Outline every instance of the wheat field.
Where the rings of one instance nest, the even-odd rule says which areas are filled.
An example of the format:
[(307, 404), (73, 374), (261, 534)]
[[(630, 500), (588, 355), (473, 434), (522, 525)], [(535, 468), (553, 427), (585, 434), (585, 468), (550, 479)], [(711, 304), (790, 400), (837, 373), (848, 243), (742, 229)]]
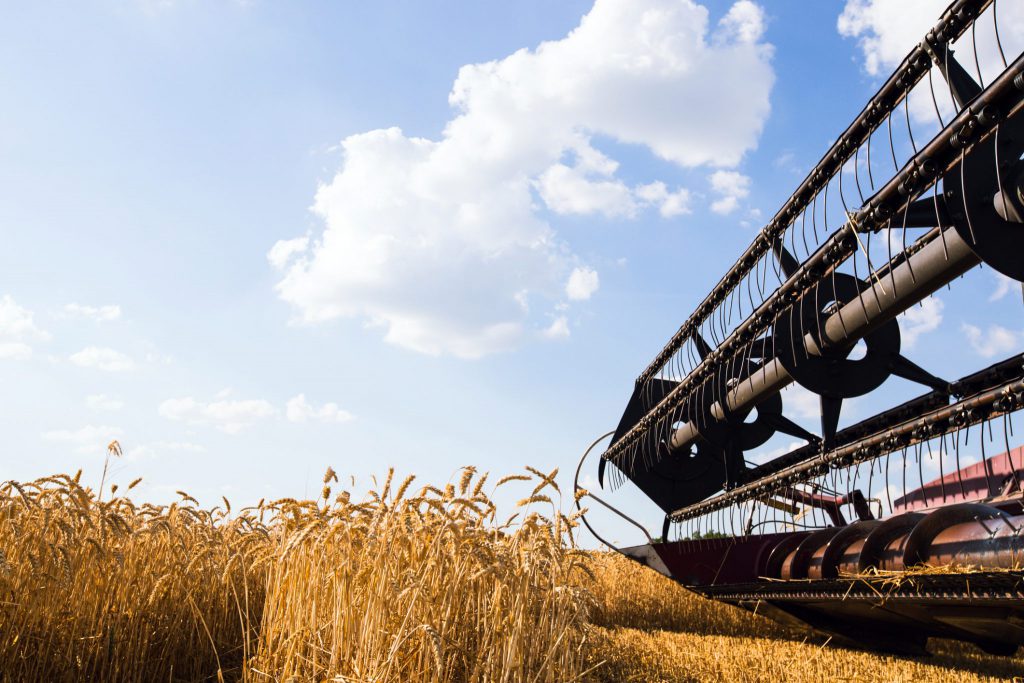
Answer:
[[(1024, 659), (990, 657), (967, 645), (936, 643), (930, 659), (901, 659), (842, 649), (749, 613), (697, 597), (659, 575), (618, 556), (581, 550), (573, 542), (577, 523), (552, 474), (533, 469), (495, 481), (466, 467), (444, 486), (420, 486), (412, 476), (399, 480), (389, 473), (375, 490), (359, 500), (337, 489), (338, 477), (329, 469), (317, 500), (284, 499), (233, 510), (229, 501), (207, 510), (185, 492), (171, 505), (137, 504), (131, 500), (132, 485), (94, 489), (82, 484), (81, 473), (0, 485), (0, 681), (162, 681), (517, 682), (921, 680), (978, 681), (1024, 677)], [(494, 495), (512, 486), (521, 498), (508, 517), (498, 512)]]

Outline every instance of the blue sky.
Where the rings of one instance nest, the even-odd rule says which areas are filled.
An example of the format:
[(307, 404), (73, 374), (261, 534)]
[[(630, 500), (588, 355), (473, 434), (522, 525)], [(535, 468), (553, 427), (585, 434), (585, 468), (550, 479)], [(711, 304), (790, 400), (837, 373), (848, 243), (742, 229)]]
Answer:
[[(767, 4), (662, 0), (578, 2), (272, 2), (127, 1), (15, 4), (0, 27), (0, 283), (0, 479), (24, 479), (81, 468), (98, 480), (106, 442), (117, 437), (127, 453), (116, 465), (119, 482), (144, 476), (140, 496), (167, 501), (183, 488), (210, 505), (222, 495), (243, 503), (274, 496), (314, 495), (327, 465), (364, 482), (391, 467), (443, 482), (462, 464), (503, 474), (530, 465), (569, 472), (585, 444), (614, 425), (640, 371), (856, 113), (945, 2), (906, 2), (907, 21), (886, 22), (896, 0)], [(928, 316), (912, 357), (923, 364), (948, 361), (969, 371), (1020, 345), (1019, 299), (991, 273), (985, 270), (958, 284)], [(661, 517), (634, 497), (629, 503), (656, 529)]]

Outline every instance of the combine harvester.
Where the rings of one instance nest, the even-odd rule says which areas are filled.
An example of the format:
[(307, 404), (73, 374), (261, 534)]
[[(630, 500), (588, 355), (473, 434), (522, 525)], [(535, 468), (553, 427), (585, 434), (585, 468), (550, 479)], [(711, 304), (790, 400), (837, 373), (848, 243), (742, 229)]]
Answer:
[[(1024, 639), (1024, 449), (1013, 447), (1013, 416), (1024, 407), (1024, 355), (1019, 354), (959, 378), (942, 376), (942, 368), (923, 368), (901, 353), (901, 330), (897, 316), (962, 277), (977, 277), (981, 266), (1024, 282), (1024, 55), (1010, 52), (1010, 36), (999, 25), (1008, 1), (959, 0), (953, 2), (640, 376), (616, 429), (595, 442), (585, 455), (611, 436), (598, 464), (600, 486), (613, 489), (628, 479), (666, 513), (661, 537), (618, 551), (708, 597), (884, 650), (921, 654), (930, 636), (970, 641), (991, 653), (1012, 654)], [(843, 400), (874, 394), (892, 375), (922, 387), (916, 397), (840, 430)], [(820, 434), (812, 434), (787, 417), (780, 391), (794, 382), (820, 398)], [(752, 452), (780, 433), (806, 444), (764, 462), (751, 463)], [(591, 491), (592, 499), (634, 524), (633, 520)]]

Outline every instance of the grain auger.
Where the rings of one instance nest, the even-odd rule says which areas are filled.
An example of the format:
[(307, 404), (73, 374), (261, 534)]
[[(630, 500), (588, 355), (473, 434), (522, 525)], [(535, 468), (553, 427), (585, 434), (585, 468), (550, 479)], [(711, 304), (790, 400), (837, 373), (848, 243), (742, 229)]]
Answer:
[[(588, 448), (584, 458), (611, 437), (597, 464), (600, 487), (613, 490), (628, 480), (666, 513), (661, 534), (642, 545), (615, 549), (704, 595), (872, 647), (909, 653), (922, 652), (929, 636), (971, 641), (991, 653), (1011, 654), (1024, 640), (1024, 450), (1014, 443), (1013, 416), (1024, 408), (1024, 356), (1020, 353), (968, 374), (959, 371), (970, 355), (951, 348), (947, 367), (922, 367), (903, 343), (900, 315), (947, 287), (953, 289), (985, 267), (1018, 284), (1024, 280), (1024, 38), (1006, 18), (1007, 1), (959, 0), (951, 4), (639, 377), (617, 427)], [(786, 416), (789, 384), (816, 396), (821, 426), (813, 432)], [(894, 385), (916, 387), (910, 398), (855, 423), (844, 419), (844, 402), (884, 404)], [(636, 524), (598, 492), (589, 492), (593, 501)], [(762, 453), (784, 439), (796, 447)]]

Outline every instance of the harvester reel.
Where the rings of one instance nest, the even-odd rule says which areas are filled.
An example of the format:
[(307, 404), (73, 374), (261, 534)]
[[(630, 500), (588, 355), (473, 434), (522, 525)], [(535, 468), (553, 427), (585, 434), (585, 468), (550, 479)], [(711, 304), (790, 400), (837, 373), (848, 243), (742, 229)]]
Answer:
[[(758, 371), (762, 364), (750, 358), (739, 357), (720, 365), (714, 377), (697, 392), (696, 399), (686, 405), (687, 420), (695, 425), (700, 436), (696, 448), (712, 452), (724, 465), (724, 478), (718, 480), (717, 488), (730, 489), (744, 481), (746, 468), (744, 452), (757, 448), (767, 442), (779, 431), (811, 441), (817, 438), (783, 416), (783, 402), (780, 392), (773, 393), (756, 406), (748, 406), (738, 410), (731, 409), (726, 397), (735, 386)], [(703, 359), (711, 350), (698, 334), (693, 337)], [(725, 418), (719, 421), (712, 416), (712, 409), (716, 404)], [(762, 339), (758, 345), (763, 347), (767, 341)], [(752, 420), (748, 418), (757, 411)]]
[[(1015, 53), (1024, 35), (1000, 36), (998, 4), (990, 0), (953, 0), (947, 8), (754, 239), (637, 378), (636, 389), (600, 465), (633, 482), (667, 514), (660, 539), (620, 551), (704, 595), (881, 649), (920, 654), (930, 636), (973, 642), (992, 653), (1010, 654), (1024, 639), (1024, 447), (1011, 419), (1024, 411), (1024, 350), (948, 383), (902, 356), (899, 315), (984, 264), (1017, 281), (1024, 281), (1024, 55)], [(838, 431), (843, 401), (857, 396), (885, 397), (879, 389), (893, 374), (929, 389)], [(820, 440), (785, 417), (780, 391), (794, 382), (818, 396), (822, 415)], [(744, 455), (783, 432), (802, 438), (809, 444), (747, 464)], [(918, 96), (934, 98), (934, 126), (919, 128), (910, 107)], [(955, 59), (950, 46), (958, 41), (975, 61), (971, 73)], [(872, 259), (871, 238), (884, 233), (888, 256)], [(935, 97), (948, 91), (957, 107), (951, 119)], [(913, 578), (892, 582), (881, 572), (911, 573)], [(995, 31), (975, 32), (980, 20)], [(925, 229), (908, 241), (907, 229)]]
[(1024, 162), (1020, 159), (1024, 149), (1024, 109), (1000, 124), (996, 132), (981, 143), (943, 178), (943, 195), (955, 230), (982, 262), (1004, 275), (1019, 281), (1024, 280), (1024, 179)]
[[(828, 318), (843, 306), (860, 298), (864, 307), (875, 305), (872, 297), (864, 292), (869, 289), (868, 283), (845, 273), (834, 273), (818, 283), (779, 319), (775, 327), (774, 349), (779, 360), (793, 379), (802, 386), (820, 397), (822, 440), (827, 444), (831, 443), (837, 431), (843, 400), (867, 394), (879, 387), (893, 374), (943, 392), (948, 392), (948, 383), (919, 367), (900, 353), (901, 339), (899, 324), (895, 318), (888, 320), (862, 338), (866, 353), (860, 358), (850, 358), (856, 344), (829, 345), (822, 332)], [(784, 266), (791, 257), (780, 249)], [(809, 346), (813, 346), (817, 353), (811, 353)]]
[[(840, 347), (824, 345), (820, 332), (828, 317), (839, 307), (853, 301), (867, 289), (867, 284), (848, 274), (836, 273), (816, 285), (787, 313), (780, 318), (775, 328), (775, 347), (780, 361), (797, 383), (823, 398), (842, 399), (864, 395), (881, 386), (893, 371), (893, 358), (899, 355), (901, 343), (899, 324), (895, 319), (888, 321), (863, 338), (867, 353), (861, 358), (855, 359), (849, 357), (856, 345)], [(819, 349), (820, 356), (811, 354), (807, 348), (808, 336)], [(865, 300), (864, 305), (872, 305), (871, 300)]]

